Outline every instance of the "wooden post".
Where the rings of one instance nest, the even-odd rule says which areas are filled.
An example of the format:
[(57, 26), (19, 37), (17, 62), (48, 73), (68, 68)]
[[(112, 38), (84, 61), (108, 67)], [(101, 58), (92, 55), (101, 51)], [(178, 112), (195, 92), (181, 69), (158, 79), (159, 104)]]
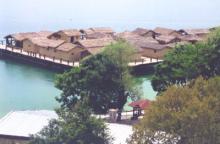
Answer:
[(60, 60), (60, 63), (62, 63), (62, 57)]
[(69, 66), (69, 59), (67, 62)]
[(55, 59), (55, 58), (54, 56), (53, 59), (53, 63)]
[(45, 59), (45, 54), (44, 56), (44, 61)]
[(136, 64), (136, 58), (135, 60), (135, 66)]

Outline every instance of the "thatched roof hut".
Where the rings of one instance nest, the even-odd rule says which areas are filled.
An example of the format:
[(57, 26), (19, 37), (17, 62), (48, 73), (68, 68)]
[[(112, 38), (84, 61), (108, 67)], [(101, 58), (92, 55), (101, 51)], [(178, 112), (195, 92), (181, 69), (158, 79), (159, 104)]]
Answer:
[(196, 35), (185, 35), (178, 38), (182, 39), (180, 40), (183, 41), (190, 42), (191, 43), (195, 43), (199, 41), (202, 41), (204, 39)]
[(34, 32), (18, 33), (12, 34), (5, 36), (6, 41), (6, 45), (11, 47), (22, 48), (23, 48), (23, 42), (25, 39), (40, 38), (45, 38), (53, 32), (47, 31), (41, 31), (39, 32)]
[(79, 30), (75, 29), (63, 29), (65, 30), (61, 30), (53, 33), (48, 37), (50, 37), (54, 35), (62, 33), (67, 36), (69, 37), (76, 36), (80, 36), (81, 34)]
[(151, 37), (145, 37), (132, 33), (134, 32), (130, 32), (126, 31), (128, 32), (124, 32), (117, 34), (117, 38), (118, 38), (122, 39), (126, 41), (134, 47), (139, 53), (143, 51), (142, 46), (147, 45), (150, 43), (153, 43), (158, 44), (158, 41), (154, 39)]
[(168, 35), (175, 31), (175, 30), (161, 27), (158, 27), (154, 29), (154, 32), (164, 35)]
[(177, 31), (172, 29), (160, 27), (158, 27), (154, 29), (154, 33), (155, 32), (161, 35), (177, 35), (175, 36), (180, 35)]
[(78, 61), (87, 55), (88, 51), (87, 53), (86, 50), (83, 48), (82, 48), (75, 44), (71, 43), (64, 43), (62, 44), (56, 48), (54, 53), (54, 57), (64, 60), (69, 61)]
[(57, 50), (67, 52), (68, 52), (77, 47), (77, 45), (70, 43), (64, 43), (62, 44), (55, 49)]
[(187, 33), (185, 34), (192, 35), (198, 35), (196, 36), (202, 35), (206, 35), (210, 33), (210, 30), (208, 29), (185, 29), (183, 30)]
[(89, 39), (98, 39), (108, 37), (110, 37), (104, 33), (96, 32), (88, 34), (87, 34), (86, 38)]
[(89, 28), (94, 32), (98, 32), (106, 34), (113, 34), (116, 32), (112, 31), (114, 30), (109, 27), (92, 27), (94, 28)]
[(114, 43), (114, 40), (110, 38), (99, 38), (101, 39), (96, 39), (82, 40), (79, 41), (75, 44), (78, 44), (85, 48), (91, 48), (104, 47), (112, 43), (113, 41)]
[(147, 37), (147, 36), (151, 37), (155, 37), (156, 36), (156, 32), (153, 31), (148, 29), (142, 28), (137, 28), (133, 31), (132, 32), (132, 33), (142, 36)]
[(51, 48), (55, 48), (64, 43), (66, 41), (62, 40), (54, 40), (46, 38), (36, 38), (38, 37), (29, 39), (32, 43), (38, 46), (46, 48), (50, 47)]
[(40, 36), (38, 37), (42, 37), (46, 38), (54, 32), (48, 31), (41, 31), (36, 33)]
[(49, 31), (41, 31), (39, 32), (32, 32), (18, 33), (12, 34), (5, 36), (6, 40), (8, 38), (14, 38), (14, 40), (20, 41), (24, 41), (22, 40), (29, 38), (41, 37), (45, 37), (45, 38), (49, 35), (53, 33)]
[(64, 29), (66, 30), (62, 30), (55, 32), (48, 36), (49, 39), (60, 40), (65, 40), (65, 42), (69, 42), (73, 43), (80, 39), (81, 35), (81, 32), (79, 30), (75, 29)]
[(106, 38), (113, 37), (115, 32), (110, 28), (106, 27), (95, 27), (97, 28), (82, 29), (80, 31), (82, 34), (82, 39), (93, 39)]
[(139, 35), (132, 32), (131, 32), (125, 31), (127, 32), (123, 32), (116, 35), (117, 39), (123, 39), (131, 43), (138, 41), (146, 41), (154, 43), (158, 43), (157, 40), (153, 39), (155, 38), (149, 37), (143, 37)]
[(166, 44), (180, 42), (181, 40), (181, 39), (175, 36), (169, 35), (162, 35), (158, 37), (156, 37), (156, 38), (160, 44)]
[(93, 39), (81, 40), (76, 43), (76, 44), (85, 49), (88, 50), (89, 53), (92, 54), (96, 54), (102, 51), (105, 46), (109, 45), (115, 41), (111, 38), (100, 38), (98, 39)]

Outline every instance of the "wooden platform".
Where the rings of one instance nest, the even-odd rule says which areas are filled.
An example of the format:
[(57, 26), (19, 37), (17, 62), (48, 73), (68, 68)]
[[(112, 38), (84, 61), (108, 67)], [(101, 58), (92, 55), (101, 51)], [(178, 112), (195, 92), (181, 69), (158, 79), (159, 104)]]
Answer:
[[(63, 60), (62, 61), (59, 59), (54, 59), (49, 57), (45, 57), (41, 55), (41, 57), (39, 54), (33, 55), (25, 51), (20, 50), (22, 49), (7, 47), (6, 49), (6, 46), (1, 44), (0, 45), (0, 49), (3, 53), (4, 50), (4, 54), (9, 55), (15, 58), (16, 57), (18, 57), (24, 61), (26, 60), (34, 63), (38, 63), (36, 62), (39, 61), (38, 64), (40, 64), (44, 65), (44, 63), (47, 63), (47, 65), (58, 65), (58, 67), (66, 67), (70, 68), (73, 67), (77, 67), (81, 64), (78, 62), (70, 62)], [(142, 60), (140, 61), (134, 62), (130, 62), (128, 65), (133, 68), (138, 70), (139, 72), (139, 69), (146, 69), (146, 67), (154, 65), (162, 61), (163, 60), (150, 58), (145, 57), (141, 57)], [(46, 65), (45, 66), (46, 68)]]
[(51, 62), (67, 66), (77, 67), (79, 66), (79, 62), (68, 62), (64, 60), (60, 61), (60, 59), (54, 59), (53, 61), (53, 59), (49, 57), (45, 57), (41, 56), (38, 54), (34, 55), (36, 56), (31, 55), (24, 51), (20, 51), (22, 50), (20, 49), (15, 48), (7, 47), (7, 49), (5, 45), (0, 45), (0, 49), (4, 49), (5, 50), (13, 53), (17, 53), (25, 56), (29, 56), (37, 59), (41, 59), (42, 60)]

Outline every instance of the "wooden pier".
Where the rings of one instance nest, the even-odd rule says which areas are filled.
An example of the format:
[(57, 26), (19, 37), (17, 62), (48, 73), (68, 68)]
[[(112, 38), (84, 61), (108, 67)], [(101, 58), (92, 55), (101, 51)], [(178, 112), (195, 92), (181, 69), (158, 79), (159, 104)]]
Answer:
[(60, 59), (55, 59), (48, 57), (38, 54), (35, 54), (29, 53), (20, 49), (15, 48), (7, 47), (6, 46), (1, 44), (0, 47), (0, 49), (13, 53), (22, 54), (20, 55), (28, 56), (38, 59), (40, 59), (46, 61), (52, 62), (57, 64), (61, 64), (67, 66), (77, 67), (79, 66), (79, 62), (70, 62)]
[(45, 57), (38, 54), (33, 55), (33, 54), (23, 51), (19, 49), (8, 47), (6, 49), (6, 46), (0, 44), (0, 58), (16, 60), (14, 61), (20, 61), (24, 63), (33, 64), (37, 66), (38, 66), (49, 69), (54, 70), (60, 72), (62, 72), (71, 69), (72, 67), (76, 67), (79, 66), (79, 62), (69, 62), (61, 60), (49, 58), (50, 57)]
[[(0, 58), (2, 57), (6, 57), (14, 59), (33, 64), (36, 64), (47, 68), (51, 68), (61, 70), (71, 69), (73, 67), (77, 67), (81, 64), (78, 62), (71, 62), (60, 59), (52, 58), (44, 56), (39, 54), (35, 54), (24, 51), (21, 49), (10, 47), (6, 47), (6, 45), (4, 45), (3, 41), (0, 41)], [(149, 58), (145, 57), (141, 57), (142, 61), (132, 62), (131, 61), (128, 65), (132, 67), (137, 70), (142, 69), (148, 67), (148, 65), (151, 67), (156, 64), (162, 61), (163, 60)]]

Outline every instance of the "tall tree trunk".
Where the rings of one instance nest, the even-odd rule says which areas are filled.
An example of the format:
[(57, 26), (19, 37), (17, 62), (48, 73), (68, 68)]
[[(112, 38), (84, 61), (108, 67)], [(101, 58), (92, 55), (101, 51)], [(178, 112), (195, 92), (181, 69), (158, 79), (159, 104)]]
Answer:
[(124, 91), (124, 86), (122, 86), (119, 88), (119, 92), (118, 105), (118, 112), (117, 121), (121, 121), (121, 116), (124, 104), (124, 93), (125, 89)]
[(122, 109), (119, 109), (118, 112), (117, 121), (121, 121), (121, 119)]

